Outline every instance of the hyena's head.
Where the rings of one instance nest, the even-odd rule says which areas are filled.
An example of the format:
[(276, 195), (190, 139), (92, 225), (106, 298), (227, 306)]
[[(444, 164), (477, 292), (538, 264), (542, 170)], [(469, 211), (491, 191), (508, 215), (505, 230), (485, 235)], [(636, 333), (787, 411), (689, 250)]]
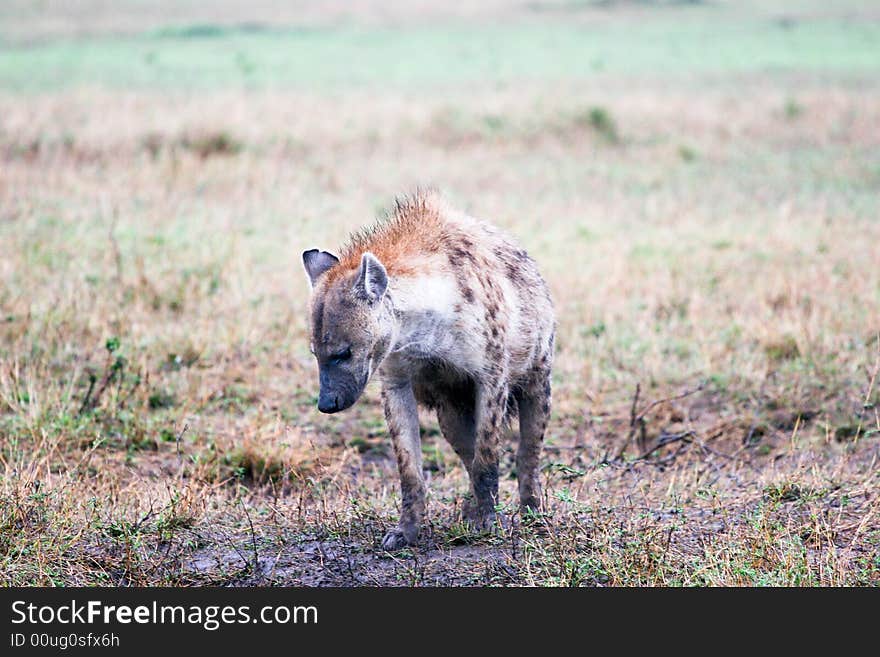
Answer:
[(303, 253), (303, 263), (312, 288), (310, 308), (311, 350), (318, 362), (320, 387), (318, 409), (325, 413), (333, 413), (347, 409), (357, 401), (372, 374), (387, 354), (391, 345), (394, 330), (393, 313), (385, 301), (388, 279), (385, 268), (373, 254), (367, 252), (362, 255), (359, 267), (349, 272), (335, 272), (328, 274), (340, 261), (330, 253), (313, 249)]

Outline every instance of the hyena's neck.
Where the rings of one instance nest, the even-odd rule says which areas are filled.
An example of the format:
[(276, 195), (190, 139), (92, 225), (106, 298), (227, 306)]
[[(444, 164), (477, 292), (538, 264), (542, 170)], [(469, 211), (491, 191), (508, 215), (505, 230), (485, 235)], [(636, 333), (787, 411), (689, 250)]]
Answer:
[(394, 315), (394, 336), (389, 356), (420, 359), (443, 359), (449, 357), (456, 348), (456, 333), (453, 329), (455, 321), (455, 308), (457, 301), (457, 290), (454, 281), (434, 275), (423, 275), (392, 280), (388, 288)]
[(367, 380), (371, 377), (373, 373), (381, 368), (383, 363), (392, 352), (398, 339), (399, 332), (393, 300), (390, 294), (386, 293), (381, 302), (382, 306), (378, 319), (380, 327), (379, 331), (380, 337), (376, 343), (368, 363)]

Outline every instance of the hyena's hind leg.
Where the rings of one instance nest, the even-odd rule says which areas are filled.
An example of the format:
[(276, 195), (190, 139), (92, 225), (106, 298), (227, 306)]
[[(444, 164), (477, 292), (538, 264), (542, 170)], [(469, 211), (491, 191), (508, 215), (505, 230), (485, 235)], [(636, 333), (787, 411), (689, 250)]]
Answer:
[(509, 391), (504, 373), (494, 384), (485, 384), (477, 391), (476, 419), (476, 435), (474, 459), (470, 470), (472, 489), (474, 498), (473, 521), (476, 528), (482, 530), (491, 528), (495, 523), (495, 508), (498, 502), (499, 468), (499, 444), (507, 413), (507, 402)]
[[(445, 403), (437, 408), (437, 416), (442, 434), (461, 460), (470, 481), (476, 443), (476, 420), (474, 403), (466, 404)], [(478, 515), (474, 500), (466, 498), (461, 512), (464, 519), (472, 520)]]
[(551, 384), (549, 358), (541, 363), (525, 383), (515, 392), (519, 413), (520, 437), (516, 458), (517, 474), (521, 506), (523, 510), (539, 511), (541, 504), (540, 459), (545, 432), (549, 419), (551, 404)]
[(438, 421), (442, 434), (461, 460), (467, 472), (470, 473), (473, 461), (476, 439), (476, 425), (475, 410), (473, 405), (461, 404), (457, 405), (451, 402), (445, 402), (437, 408)]

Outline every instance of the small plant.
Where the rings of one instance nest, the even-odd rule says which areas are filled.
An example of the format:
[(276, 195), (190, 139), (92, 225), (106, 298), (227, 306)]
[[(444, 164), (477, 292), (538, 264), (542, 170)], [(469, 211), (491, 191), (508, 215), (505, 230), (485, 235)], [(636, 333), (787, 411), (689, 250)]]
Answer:
[(164, 140), (161, 134), (153, 132), (146, 135), (141, 139), (141, 145), (147, 152), (153, 160), (157, 159), (164, 147)]
[(506, 123), (505, 118), (499, 115), (491, 114), (483, 117), (483, 125), (488, 132), (492, 134), (498, 134), (503, 132), (506, 127)]
[(213, 156), (229, 156), (237, 154), (243, 149), (242, 143), (223, 130), (217, 132), (198, 134), (194, 136), (185, 136), (179, 141), (182, 147), (195, 153), (203, 159)]
[(203, 503), (199, 501), (199, 498), (191, 488), (186, 488), (183, 492), (175, 491), (172, 495), (169, 504), (164, 508), (156, 522), (156, 529), (161, 540), (166, 541), (172, 540), (177, 530), (191, 528), (197, 521), (203, 510)]
[(801, 354), (796, 339), (788, 333), (780, 338), (764, 344), (764, 350), (768, 358), (772, 362), (777, 363), (785, 361), (796, 360)]
[(795, 501), (801, 498), (803, 494), (801, 487), (797, 483), (786, 482), (765, 487), (764, 492), (765, 499), (777, 502), (790, 502)]
[(764, 499), (773, 502), (784, 502), (807, 501), (819, 499), (826, 493), (823, 490), (802, 486), (795, 482), (786, 481), (766, 486), (764, 489)]
[[(126, 378), (126, 369), (128, 362), (125, 357), (120, 354), (121, 343), (119, 338), (114, 336), (106, 340), (105, 345), (107, 356), (103, 373), (99, 378), (97, 371), (93, 369), (87, 370), (89, 382), (87, 391), (82, 400), (78, 414), (81, 415), (96, 408), (104, 394), (112, 383), (116, 382), (116, 408), (122, 408), (140, 384), (142, 378), (136, 373)], [(123, 394), (123, 386), (126, 382), (130, 383), (128, 388)]]
[(696, 152), (693, 148), (683, 145), (678, 148), (678, 153), (681, 159), (686, 162), (693, 162), (698, 157)]
[(609, 143), (618, 143), (620, 139), (618, 129), (615, 121), (610, 112), (606, 108), (598, 106), (594, 106), (575, 116), (575, 123), (581, 126), (590, 128), (603, 138)]
[(582, 329), (583, 334), (594, 338), (598, 338), (604, 335), (607, 329), (606, 325), (604, 321), (600, 321)]
[(803, 113), (804, 109), (802, 105), (792, 98), (786, 100), (784, 107), (784, 115), (789, 120), (794, 120), (800, 117)]
[(166, 391), (157, 391), (150, 394), (148, 398), (148, 405), (150, 409), (154, 410), (171, 408), (177, 404), (175, 395)]

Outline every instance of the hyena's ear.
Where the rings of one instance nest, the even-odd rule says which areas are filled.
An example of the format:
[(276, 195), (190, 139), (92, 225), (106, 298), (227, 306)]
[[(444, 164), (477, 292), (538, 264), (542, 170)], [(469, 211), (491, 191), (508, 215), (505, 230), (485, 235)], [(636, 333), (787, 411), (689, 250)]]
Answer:
[(313, 288), (320, 276), (339, 262), (337, 257), (327, 252), (312, 249), (304, 252), (302, 256), (305, 270), (309, 278), (310, 284)]
[(357, 296), (371, 303), (375, 303), (381, 299), (387, 289), (388, 281), (386, 269), (382, 264), (372, 253), (366, 252), (362, 257), (357, 279), (354, 286), (354, 290)]

